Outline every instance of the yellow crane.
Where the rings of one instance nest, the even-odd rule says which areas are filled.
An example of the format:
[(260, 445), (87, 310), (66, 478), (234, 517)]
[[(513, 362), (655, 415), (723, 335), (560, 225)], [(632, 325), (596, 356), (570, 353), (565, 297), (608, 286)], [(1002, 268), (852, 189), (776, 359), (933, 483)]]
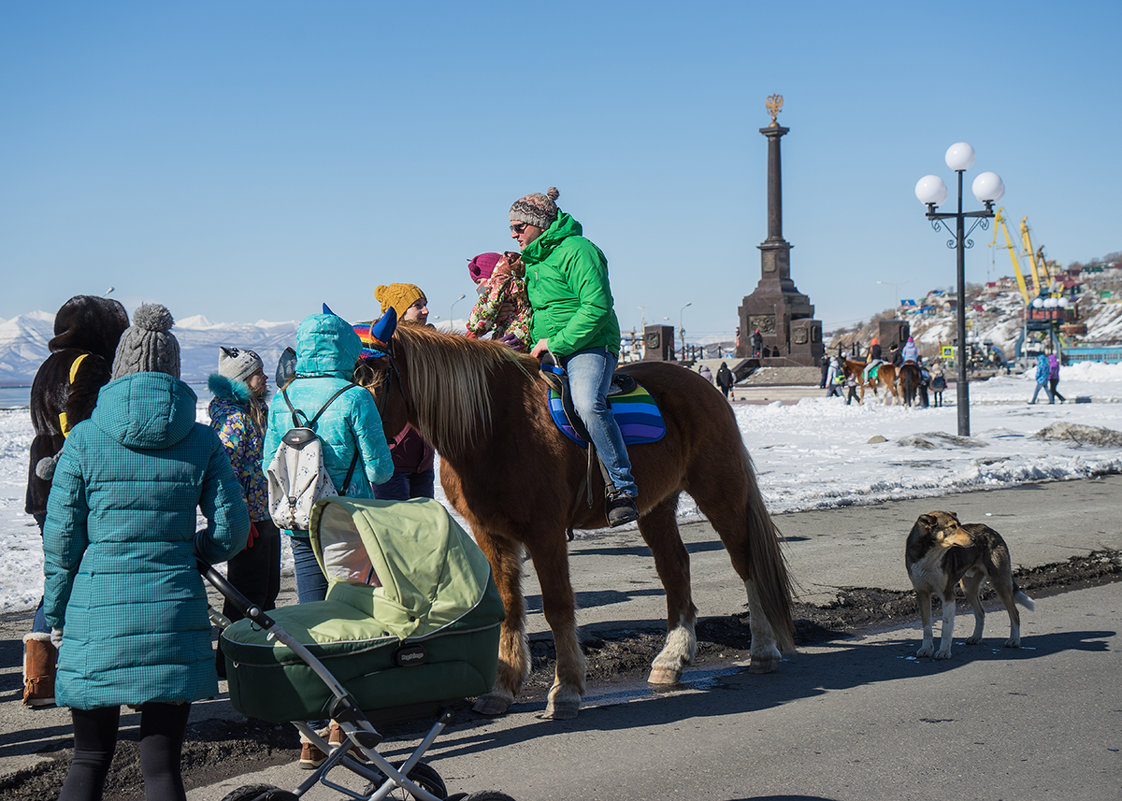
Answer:
[(1032, 267), (1032, 283), (1037, 285), (1037, 294), (1039, 295), (1041, 290), (1051, 284), (1051, 275), (1045, 262), (1045, 250), (1041, 245), (1039, 253), (1032, 248), (1032, 239), (1029, 235), (1029, 218), (1021, 217), (1021, 240), (1024, 244), (1023, 256), (1027, 256)]
[[(1035, 266), (1033, 270), (1033, 295), (1029, 294), (1023, 274), (1021, 270), (1019, 259), (1007, 228), (1004, 213), (1004, 207), (1000, 207), (995, 215), (994, 239), (990, 246), (996, 246), (999, 228), (1004, 235), (1006, 245), (1003, 249), (1008, 249), (1018, 286), (1026, 306), (1030, 305), (1033, 298), (1039, 294), (1039, 290)], [(1027, 227), (1025, 231), (1027, 236)]]

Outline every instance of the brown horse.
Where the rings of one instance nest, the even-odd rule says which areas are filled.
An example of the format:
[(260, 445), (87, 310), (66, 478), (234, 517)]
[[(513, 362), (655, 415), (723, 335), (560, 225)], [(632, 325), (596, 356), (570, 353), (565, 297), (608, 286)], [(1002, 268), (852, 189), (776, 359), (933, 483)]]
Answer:
[(875, 397), (879, 397), (878, 387), (883, 386), (886, 391), (884, 402), (888, 403), (890, 397), (899, 402), (896, 386), (897, 374), (895, 366), (887, 362), (882, 362), (877, 369), (877, 375), (865, 381), (862, 380), (863, 372), (866, 365), (865, 361), (845, 359), (842, 367), (846, 375), (854, 374), (861, 388), (859, 402), (863, 402), (866, 387), (872, 388)]
[(904, 405), (910, 407), (916, 402), (921, 379), (920, 368), (911, 360), (901, 365), (898, 371), (898, 380), (900, 391)]
[[(579, 645), (567, 554), (567, 528), (592, 529), (606, 527), (602, 481), (593, 480), (593, 505), (585, 501), (587, 452), (565, 437), (551, 420), (537, 361), (493, 342), (437, 332), (427, 327), (401, 325), (394, 335), (390, 354), (369, 361), (386, 433), (393, 436), (408, 420), (441, 454), (441, 481), (448, 500), (465, 519), (490, 562), (507, 613), (500, 638), (499, 673), (492, 691), (476, 701), (475, 710), (492, 716), (506, 712), (531, 670), (521, 581), (523, 554), (528, 551), (540, 582), (544, 615), (553, 633), (557, 657), (555, 679), (548, 698), (545, 716), (557, 719), (576, 717), (585, 687), (585, 661)], [(696, 652), (695, 607), (692, 600), (688, 555), (675, 520), (679, 494), (688, 491), (719, 535), (745, 587), (751, 616), (751, 672), (774, 671), (783, 652), (794, 652), (790, 584), (776, 529), (767, 511), (731, 407), (720, 392), (698, 374), (672, 364), (648, 363), (625, 368), (655, 397), (667, 424), (663, 440), (628, 448), (639, 493), (639, 532), (653, 553), (656, 570), (667, 593), (667, 635), (664, 648), (654, 659), (648, 681), (658, 686), (676, 683)]]

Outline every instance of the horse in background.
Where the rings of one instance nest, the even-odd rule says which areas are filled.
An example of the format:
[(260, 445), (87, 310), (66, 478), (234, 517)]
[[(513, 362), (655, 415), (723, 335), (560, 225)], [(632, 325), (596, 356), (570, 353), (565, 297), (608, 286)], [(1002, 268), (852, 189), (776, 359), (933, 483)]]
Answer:
[(901, 395), (904, 405), (910, 407), (915, 403), (922, 378), (920, 368), (913, 362), (909, 361), (904, 363), (898, 370), (898, 381)]
[(864, 395), (867, 387), (872, 388), (875, 397), (879, 397), (878, 388), (883, 386), (886, 391), (884, 402), (889, 404), (889, 398), (899, 401), (896, 387), (897, 373), (895, 366), (887, 362), (882, 362), (877, 369), (875, 376), (863, 381), (862, 379), (866, 362), (849, 359), (843, 359), (843, 369), (847, 377), (851, 374), (855, 376), (860, 386), (859, 402), (863, 403)]
[[(600, 471), (591, 471), (592, 505), (585, 502), (590, 480), (586, 450), (569, 440), (552, 421), (538, 361), (497, 343), (438, 332), (425, 326), (401, 325), (393, 336), (387, 353), (366, 361), (387, 434), (392, 436), (408, 422), (441, 454), (441, 481), (448, 500), (470, 525), (476, 540), (488, 558), (507, 613), (500, 636), (498, 676), (492, 691), (477, 700), (475, 710), (488, 716), (506, 713), (531, 669), (521, 583), (523, 555), (527, 551), (540, 581), (543, 613), (553, 633), (556, 651), (556, 678), (549, 693), (545, 716), (556, 720), (576, 717), (585, 688), (585, 660), (579, 644), (567, 552), (569, 528), (595, 529), (607, 526)], [(666, 433), (660, 441), (628, 446), (638, 490), (639, 532), (651, 551), (668, 599), (665, 648), (654, 658), (648, 681), (657, 686), (675, 685), (697, 648), (688, 553), (679, 533), (676, 512), (680, 493), (688, 492), (719, 535), (746, 590), (751, 625), (751, 673), (775, 671), (782, 652), (794, 652), (790, 583), (776, 528), (768, 513), (733, 410), (720, 392), (696, 373), (668, 363), (634, 363), (623, 368), (653, 395), (665, 419)]]

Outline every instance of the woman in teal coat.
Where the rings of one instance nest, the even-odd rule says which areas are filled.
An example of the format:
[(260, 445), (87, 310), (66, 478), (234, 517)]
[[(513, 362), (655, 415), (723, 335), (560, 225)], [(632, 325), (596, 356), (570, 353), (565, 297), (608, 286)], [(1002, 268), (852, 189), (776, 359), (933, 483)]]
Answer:
[[(140, 761), (148, 798), (186, 799), (178, 766), (190, 702), (218, 694), (205, 589), (196, 566), (196, 554), (211, 562), (223, 561), (244, 548), (250, 523), (240, 486), (219, 439), (211, 427), (195, 422), (196, 394), (180, 380), (178, 344), (169, 331), (174, 322), (164, 306), (140, 306), (118, 344), (110, 382), (102, 389), (93, 416), (74, 427), (63, 448), (54, 475), (44, 532), (46, 620), (59, 647), (56, 702), (72, 708), (76, 751), (59, 800), (99, 799), (116, 744), (120, 704), (141, 707)], [(207, 526), (196, 533), (197, 509), (206, 517)]]
[[(350, 324), (334, 314), (316, 314), (306, 318), (298, 325), (296, 337), (296, 377), (272, 398), (269, 411), (263, 462), (266, 467), (271, 463), (283, 436), (295, 424), (288, 403), (311, 419), (333, 395), (352, 381), (362, 348), (361, 341)], [(393, 465), (377, 406), (369, 391), (356, 385), (331, 402), (315, 425), (315, 430), (323, 445), (324, 466), (339, 494), (362, 498), (373, 498), (372, 484), (381, 484), (393, 476)], [(327, 583), (312, 551), (307, 531), (285, 531), (290, 535), (299, 603), (324, 599)], [(353, 461), (354, 467), (349, 485), (344, 486)]]

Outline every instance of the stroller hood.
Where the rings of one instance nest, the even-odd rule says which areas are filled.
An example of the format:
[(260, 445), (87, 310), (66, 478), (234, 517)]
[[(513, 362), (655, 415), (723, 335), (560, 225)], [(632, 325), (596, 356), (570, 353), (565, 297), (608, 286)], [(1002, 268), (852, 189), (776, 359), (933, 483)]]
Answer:
[(375, 587), (371, 593), (372, 615), (388, 633), (400, 639), (424, 636), (452, 624), (476, 607), (484, 599), (490, 576), (490, 565), (481, 550), (439, 502), (424, 497), (403, 502), (334, 497), (318, 502), (313, 509), (309, 529), (311, 545), (329, 582), (361, 582)]

